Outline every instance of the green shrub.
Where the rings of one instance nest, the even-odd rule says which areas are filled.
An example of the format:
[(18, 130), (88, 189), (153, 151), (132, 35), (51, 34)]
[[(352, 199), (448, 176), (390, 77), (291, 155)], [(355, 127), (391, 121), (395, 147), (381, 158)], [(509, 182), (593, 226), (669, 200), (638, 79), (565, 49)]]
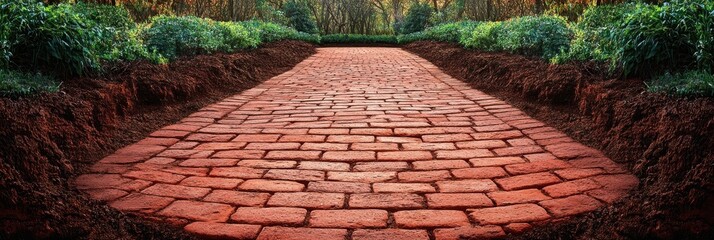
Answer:
[(299, 32), (312, 33), (318, 33), (315, 21), (311, 19), (310, 11), (307, 5), (303, 2), (298, 2), (294, 0), (291, 0), (283, 5), (283, 11), (285, 16), (288, 20), (289, 25)]
[(475, 26), (473, 30), (470, 35), (465, 34), (464, 38), (461, 39), (461, 43), (467, 48), (472, 48), (484, 50), (489, 51), (494, 51), (503, 50), (500, 46), (498, 41), (499, 37), (498, 35), (503, 31), (503, 22), (485, 22)]
[(423, 31), (421, 32), (416, 32), (397, 36), (397, 42), (400, 44), (406, 44), (418, 41), (421, 41), (432, 40), (427, 37), (427, 34)]
[(332, 34), (328, 35), (321, 36), (321, 42), (324, 44), (340, 44), (345, 43), (368, 44), (395, 44), (398, 42), (396, 36), (392, 35), (372, 35), (350, 34)]
[(431, 40), (445, 42), (453, 42), (455, 43), (459, 41), (461, 33), (460, 32), (461, 27), (461, 23), (447, 23), (427, 28), (424, 32), (427, 38)]
[(532, 56), (539, 56), (545, 59), (550, 59), (554, 57), (562, 51), (568, 51), (569, 46), (572, 35), (572, 31), (568, 28), (566, 20), (560, 17), (552, 16), (537, 16), (539, 17), (526, 16), (505, 21), (502, 29), (498, 36), (499, 47), (506, 51)]
[(621, 65), (625, 75), (647, 75), (660, 72), (664, 69), (693, 68), (713, 70), (714, 62), (714, 1), (673, 0), (660, 6), (654, 5), (639, 4), (628, 13), (621, 24), (620, 29), (610, 36), (619, 48), (612, 61)]
[(0, 69), (0, 96), (5, 97), (20, 97), (35, 94), (41, 92), (56, 92), (59, 90), (60, 84), (48, 77), (38, 74), (29, 74)]
[(311, 34), (300, 32), (294, 29), (288, 27), (273, 23), (269, 22), (257, 21), (247, 21), (242, 23), (252, 34), (257, 35), (261, 42), (266, 43), (284, 40), (297, 40), (309, 42), (316, 44), (320, 42), (320, 36), (316, 34)]
[(663, 75), (656, 78), (647, 84), (649, 92), (663, 92), (675, 95), (684, 96), (705, 96), (714, 97), (714, 75), (704, 71), (687, 71), (687, 72), (675, 74), (666, 73)]
[(472, 34), (465, 33), (461, 39), (461, 43), (468, 48), (473, 48), (490, 51), (505, 51), (532, 56), (538, 56), (545, 59), (549, 59), (564, 51), (568, 50), (572, 35), (572, 31), (568, 28), (567, 23), (563, 18), (555, 16), (527, 16), (512, 19), (501, 22), (469, 23), (469, 28), (473, 26)]
[(162, 16), (152, 18), (151, 25), (145, 32), (145, 43), (149, 50), (156, 51), (166, 58), (173, 59), (181, 55), (188, 55), (205, 54), (217, 52), (230, 52), (242, 49), (254, 47), (261, 41), (254, 38), (243, 25), (237, 23), (223, 22), (218, 22), (208, 19), (203, 19), (190, 16), (186, 17)]
[(433, 13), (433, 9), (431, 7), (428, 3), (423, 3), (415, 2), (409, 9), (402, 23), (397, 24), (398, 28), (394, 31), (403, 34), (407, 34), (422, 31), (428, 26), (430, 17)]
[[(41, 69), (63, 75), (81, 75), (90, 70), (97, 70), (100, 66), (99, 48), (102, 31), (96, 27), (94, 23), (75, 12), (71, 5), (62, 4), (46, 6), (42, 3), (31, 0), (0, 0), (0, 16), (3, 16), (3, 27), (5, 32), (3, 38), (3, 57), (14, 65), (35, 69)], [(7, 53), (12, 53), (10, 58)]]

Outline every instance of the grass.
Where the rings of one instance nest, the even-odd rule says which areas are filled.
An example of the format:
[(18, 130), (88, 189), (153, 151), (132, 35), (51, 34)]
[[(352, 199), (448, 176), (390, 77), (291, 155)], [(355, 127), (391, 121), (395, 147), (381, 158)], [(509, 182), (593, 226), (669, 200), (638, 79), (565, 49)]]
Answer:
[(687, 72), (673, 74), (667, 73), (661, 76), (657, 77), (653, 80), (647, 83), (648, 92), (663, 92), (678, 96), (697, 96), (714, 97), (714, 75), (704, 71), (685, 71)]

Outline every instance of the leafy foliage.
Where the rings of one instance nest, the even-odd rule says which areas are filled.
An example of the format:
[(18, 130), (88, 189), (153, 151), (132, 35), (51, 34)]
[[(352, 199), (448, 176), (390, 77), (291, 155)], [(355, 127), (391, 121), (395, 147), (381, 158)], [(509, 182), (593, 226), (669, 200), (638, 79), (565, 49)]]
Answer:
[(539, 56), (545, 59), (549, 59), (557, 55), (562, 51), (567, 51), (572, 37), (572, 31), (568, 28), (567, 23), (564, 18), (544, 15), (535, 17), (531, 16), (516, 18), (503, 22), (503, 28), (498, 35), (497, 42), (498, 50), (501, 50), (533, 56)]
[(714, 75), (704, 71), (689, 71), (681, 73), (673, 74), (667, 73), (656, 78), (647, 84), (649, 92), (664, 92), (675, 95), (686, 96), (705, 96), (714, 97)]
[(257, 21), (248, 21), (242, 23), (251, 33), (257, 35), (261, 42), (266, 43), (284, 40), (297, 40), (309, 42), (318, 44), (320, 41), (320, 36), (316, 34), (311, 34), (298, 31), (294, 29), (277, 24), (269, 22)]
[(38, 74), (21, 73), (16, 71), (12, 71), (0, 69), (0, 96), (5, 97), (18, 97), (25, 96), (42, 92), (56, 92), (59, 90), (60, 84), (49, 77)]
[(370, 44), (397, 44), (397, 37), (393, 35), (371, 35), (349, 34), (332, 34), (330, 35), (325, 35), (321, 37), (321, 42), (324, 44), (334, 44), (347, 43)]
[(306, 4), (302, 2), (298, 2), (294, 0), (291, 0), (283, 5), (283, 11), (285, 16), (288, 20), (289, 26), (293, 27), (297, 31), (308, 33), (318, 33), (315, 21), (311, 19), (310, 12)]
[(433, 14), (433, 10), (428, 3), (414, 3), (409, 9), (405, 17), (404, 22), (399, 24), (398, 29), (394, 30), (402, 34), (407, 34), (422, 31), (428, 26), (429, 20)]
[(260, 43), (260, 39), (257, 39), (250, 35), (247, 29), (242, 24), (227, 22), (218, 22), (208, 19), (203, 19), (195, 17), (183, 17), (163, 16), (152, 17), (151, 27), (146, 30), (145, 34), (147, 47), (158, 52), (169, 59), (173, 59), (180, 55), (189, 55), (204, 54), (218, 52), (230, 52), (241, 49), (255, 47)]
[[(29, 68), (45, 70), (64, 75), (81, 75), (90, 70), (100, 69), (99, 47), (102, 31), (94, 26), (93, 22), (76, 13), (70, 5), (64, 4), (46, 6), (42, 3), (31, 0), (0, 0), (0, 16), (3, 16), (4, 26), (3, 54), (6, 62), (4, 65), (13, 64)], [(8, 59), (8, 52), (12, 53)]]

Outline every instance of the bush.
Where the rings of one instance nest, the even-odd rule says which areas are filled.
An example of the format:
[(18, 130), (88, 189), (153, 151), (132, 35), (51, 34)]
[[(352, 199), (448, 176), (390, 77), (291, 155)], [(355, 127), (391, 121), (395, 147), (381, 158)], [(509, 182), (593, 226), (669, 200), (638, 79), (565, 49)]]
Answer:
[(471, 35), (465, 34), (461, 41), (463, 45), (469, 48), (474, 48), (491, 51), (505, 51), (532, 56), (538, 56), (546, 59), (550, 59), (562, 52), (568, 50), (572, 33), (564, 19), (554, 16), (538, 16), (536, 17), (529, 16), (525, 17), (516, 18), (501, 22), (488, 22), (475, 25)]
[(56, 92), (59, 90), (60, 84), (48, 77), (38, 74), (28, 74), (12, 71), (0, 69), (0, 96), (5, 97), (20, 97), (35, 94), (41, 92)]
[(318, 33), (316, 23), (311, 19), (310, 15), (310, 11), (307, 6), (302, 2), (299, 3), (294, 0), (291, 0), (283, 5), (283, 11), (285, 16), (288, 20), (289, 25), (299, 32), (312, 33)]
[(268, 22), (258, 21), (249, 21), (241, 23), (253, 34), (256, 34), (263, 43), (266, 43), (284, 40), (297, 40), (309, 42), (317, 44), (320, 42), (320, 36), (316, 34), (311, 34), (300, 32), (294, 29), (277, 24)]
[(433, 40), (428, 38), (426, 33), (423, 31), (421, 32), (416, 32), (397, 36), (397, 42), (400, 44), (406, 44), (418, 41), (420, 41)]
[(350, 34), (333, 34), (329, 35), (325, 35), (321, 37), (321, 42), (324, 44), (340, 44), (345, 43), (368, 44), (395, 44), (398, 42), (396, 36), (390, 35), (372, 35)]
[(396, 24), (399, 28), (394, 30), (401, 34), (407, 34), (422, 31), (428, 26), (433, 10), (428, 3), (423, 3), (415, 2), (409, 9), (407, 13), (403, 22)]
[(62, 4), (46, 6), (42, 3), (31, 0), (0, 0), (0, 16), (3, 16), (3, 27), (5, 32), (3, 38), (3, 57), (7, 65), (11, 62), (15, 65), (27, 68), (45, 70), (62, 75), (81, 75), (90, 70), (97, 70), (100, 66), (99, 48), (102, 31), (96, 27), (94, 23), (74, 11), (70, 5)]
[(243, 25), (237, 23), (221, 22), (189, 16), (190, 17), (183, 17), (163, 16), (152, 17), (151, 26), (145, 32), (145, 38), (146, 44), (149, 50), (156, 51), (166, 58), (173, 59), (180, 55), (188, 55), (205, 54), (217, 52), (230, 52), (241, 49), (255, 47), (260, 43), (260, 39), (254, 39), (255, 35), (251, 35)]
[(663, 92), (675, 95), (686, 96), (705, 96), (714, 97), (714, 75), (704, 71), (688, 71), (683, 73), (673, 74), (668, 73), (656, 78), (647, 84), (649, 92)]

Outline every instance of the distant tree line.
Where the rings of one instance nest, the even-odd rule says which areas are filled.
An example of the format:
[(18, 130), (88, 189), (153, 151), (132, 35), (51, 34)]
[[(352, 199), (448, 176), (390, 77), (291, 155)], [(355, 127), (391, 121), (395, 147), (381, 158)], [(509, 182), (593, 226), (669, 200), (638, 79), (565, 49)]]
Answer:
[[(79, 1), (104, 4), (121, 5), (128, 9), (136, 21), (145, 21), (153, 16), (162, 14), (191, 15), (223, 21), (239, 21), (258, 19), (289, 25), (306, 32), (326, 34), (378, 34), (407, 33), (420, 30), (429, 25), (464, 20), (492, 21), (503, 20), (513, 17), (546, 13), (558, 14), (574, 20), (578, 17), (587, 6), (619, 3), (627, 0), (45, 0), (50, 3)], [(660, 0), (649, 0), (646, 2), (656, 2)]]

